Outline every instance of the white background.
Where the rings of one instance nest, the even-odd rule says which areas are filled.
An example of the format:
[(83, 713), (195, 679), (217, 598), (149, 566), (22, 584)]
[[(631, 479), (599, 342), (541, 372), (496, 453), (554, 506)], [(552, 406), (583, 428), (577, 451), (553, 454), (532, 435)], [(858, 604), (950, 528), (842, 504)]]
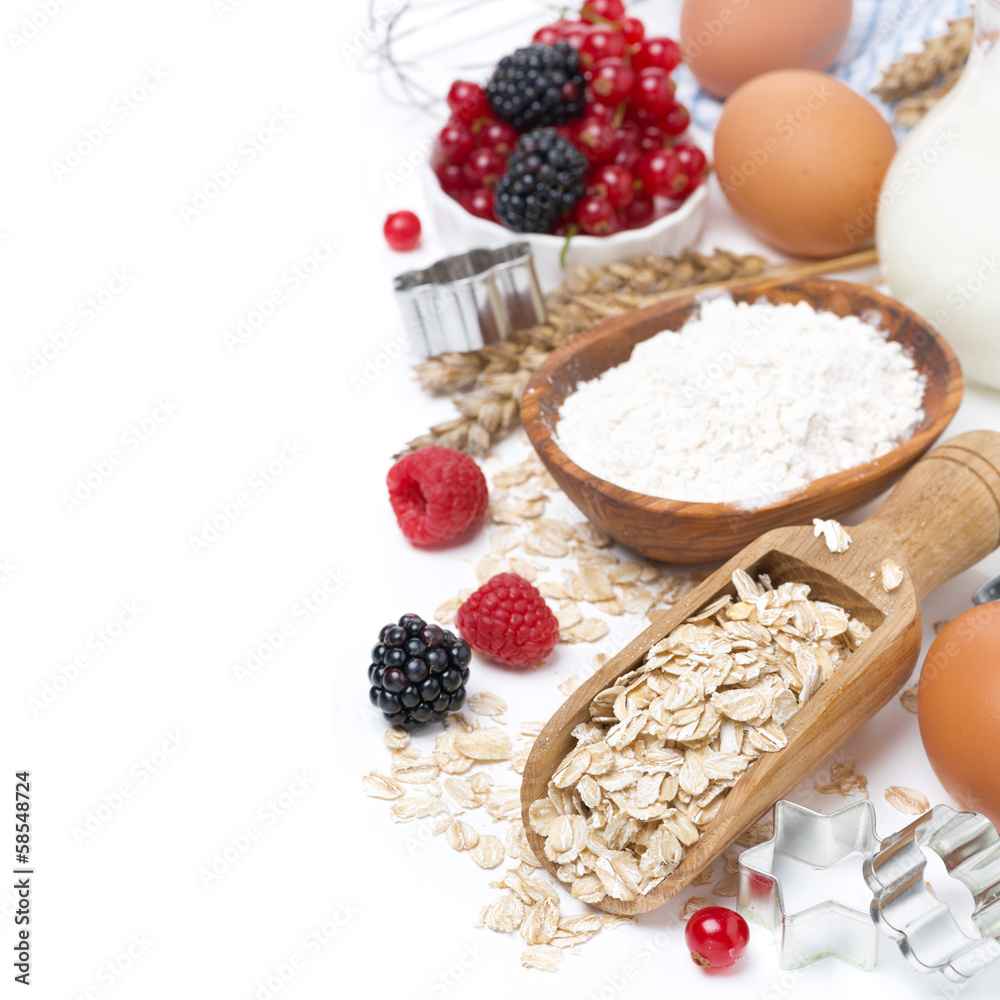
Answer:
[[(390, 104), (340, 48), (366, 24), (362, 0), (246, 0), (225, 11), (208, 0), (139, 5), (122, 0), (70, 0), (24, 46), (9, 39), (40, 6), (17, 1), (3, 8), (0, 83), (4, 95), (0, 258), (2, 326), (0, 553), (13, 569), (0, 585), (4, 643), (4, 776), (11, 801), (14, 770), (32, 769), (34, 995), (45, 998), (314, 997), (361, 993), (371, 997), (468, 996), (743, 996), (938, 995), (946, 983), (912, 973), (887, 945), (878, 971), (866, 975), (832, 959), (783, 979), (767, 934), (755, 929), (748, 957), (729, 975), (706, 977), (687, 960), (674, 904), (593, 939), (554, 976), (519, 967), (520, 941), (473, 927), (493, 877), (416, 828), (390, 824), (386, 803), (361, 796), (360, 774), (388, 763), (380, 723), (367, 711), (367, 653), (382, 623), (410, 610), (425, 614), (474, 579), (472, 564), (488, 547), (485, 530), (463, 547), (428, 554), (410, 547), (397, 530), (383, 491), (391, 454), (452, 408), (419, 392), (403, 357), (362, 390), (352, 380), (400, 334), (390, 276), (441, 256), (429, 218), (422, 250), (402, 258), (385, 250), (380, 230), (386, 210), (422, 206), (418, 183), (386, 178), (434, 127), (433, 119)], [(888, 784), (907, 784), (947, 802), (921, 752), (916, 719), (894, 701), (843, 750), (866, 773), (884, 833), (906, 824), (881, 797)], [(512, 722), (546, 718), (562, 700), (555, 685), (590, 662), (592, 648), (561, 647), (542, 671), (523, 677), (476, 662), (470, 689), (501, 692)], [(296, 266), (304, 268), (323, 238), (339, 247), (235, 352), (223, 339)], [(994, 556), (925, 602), (925, 625), (963, 611), (974, 588), (1000, 567)], [(295, 632), (261, 670), (241, 685), (233, 668), (287, 618)], [(1000, 426), (1000, 400), (971, 389), (953, 430)], [(713, 213), (702, 246), (753, 249), (713, 193)], [(196, 553), (191, 538), (242, 491), (252, 500), (219, 538)], [(206, 208), (186, 221), (181, 210), (233, 159), (241, 168)], [(214, 882), (198, 876), (252, 824), (261, 834)], [(115, 450), (124, 458), (87, 498), (68, 510), (67, 494)], [(111, 124), (97, 148), (68, 171), (53, 167), (105, 117)], [(0, 888), (4, 996), (11, 978), (12, 889)], [(129, 283), (90, 323), (86, 304), (118, 271)], [(29, 378), (22, 369), (73, 320), (77, 333)], [(123, 117), (117, 98), (143, 82), (152, 67), (166, 77)], [(100, 634), (130, 601), (142, 611), (102, 652)], [(300, 601), (338, 576), (347, 581), (304, 617)], [(969, 997), (996, 996), (1000, 967), (962, 992)], [(806, 791), (798, 800), (828, 810), (842, 801)], [(279, 111), (293, 119), (279, 134), (260, 133)], [(87, 665), (65, 684), (59, 672), (82, 653)], [(280, 473), (261, 489), (258, 469), (274, 460)], [(151, 430), (133, 449), (130, 428), (146, 419)], [(273, 139), (251, 160), (245, 141)], [(518, 460), (525, 447), (514, 438), (501, 451)], [(622, 640), (642, 625), (617, 622)]]

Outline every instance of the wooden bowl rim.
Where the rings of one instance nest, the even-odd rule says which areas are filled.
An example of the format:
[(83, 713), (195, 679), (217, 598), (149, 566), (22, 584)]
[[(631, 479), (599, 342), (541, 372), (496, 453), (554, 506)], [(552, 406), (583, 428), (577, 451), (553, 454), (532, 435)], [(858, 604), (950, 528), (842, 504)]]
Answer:
[[(921, 317), (894, 298), (865, 285), (834, 279), (805, 279), (791, 282), (764, 279), (717, 290), (719, 294), (734, 293), (742, 294), (834, 290), (856, 297), (861, 293), (907, 313), (942, 353), (947, 364), (943, 387), (943, 402), (934, 413), (926, 411), (922, 429), (882, 457), (818, 479), (782, 494), (781, 499), (767, 505), (748, 507), (742, 502), (694, 502), (655, 497), (616, 486), (577, 465), (557, 445), (539, 406), (542, 400), (551, 395), (549, 377), (570, 362), (589, 341), (602, 337), (623, 317), (612, 317), (579, 333), (552, 352), (527, 381), (522, 398), (522, 422), (535, 450), (569, 477), (619, 505), (626, 505), (655, 515), (683, 515), (688, 521), (763, 515), (807, 504), (812, 500), (900, 472), (930, 448), (952, 420), (964, 395), (964, 378), (957, 357), (946, 340)], [(704, 301), (714, 290), (696, 291), (669, 300), (671, 307), (662, 313), (664, 324), (671, 315)], [(920, 373), (930, 380), (918, 357), (926, 347), (913, 350), (912, 358)], [(664, 303), (654, 304), (629, 314), (635, 316), (663, 309)]]

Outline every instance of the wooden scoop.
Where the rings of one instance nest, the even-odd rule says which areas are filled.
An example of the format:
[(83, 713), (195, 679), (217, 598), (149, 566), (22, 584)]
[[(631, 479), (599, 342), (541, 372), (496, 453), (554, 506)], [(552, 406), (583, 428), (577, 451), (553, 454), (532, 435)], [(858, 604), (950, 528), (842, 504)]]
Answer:
[[(524, 771), (521, 796), (524, 823), (533, 852), (553, 875), (557, 867), (544, 856), (544, 839), (531, 829), (527, 812), (531, 803), (547, 794), (548, 781), (575, 743), (570, 731), (588, 718), (591, 699), (642, 662), (648, 650), (688, 617), (723, 594), (735, 595), (730, 576), (739, 567), (753, 576), (768, 573), (774, 586), (793, 580), (811, 585), (811, 598), (836, 603), (873, 629), (871, 634), (785, 727), (789, 744), (780, 751), (762, 754), (746, 771), (724, 800), (719, 812), (674, 873), (645, 895), (629, 903), (606, 897), (600, 908), (614, 914), (634, 914), (653, 909), (681, 891), (768, 809), (814, 772), (903, 687), (916, 664), (921, 644), (920, 600), (942, 583), (973, 565), (1000, 545), (1000, 432), (974, 431), (952, 438), (919, 461), (902, 479), (879, 510), (863, 524), (848, 529), (853, 541), (847, 553), (833, 554), (809, 526), (782, 528), (767, 532), (724, 565), (617, 654), (575, 692), (547, 723), (534, 745)], [(881, 564), (887, 558), (904, 569), (903, 583), (889, 593), (882, 586)]]

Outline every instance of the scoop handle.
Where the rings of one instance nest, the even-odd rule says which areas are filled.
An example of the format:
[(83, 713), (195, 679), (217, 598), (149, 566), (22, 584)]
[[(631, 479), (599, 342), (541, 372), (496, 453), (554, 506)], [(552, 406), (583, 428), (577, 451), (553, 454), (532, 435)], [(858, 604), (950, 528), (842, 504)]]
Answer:
[(885, 502), (865, 524), (887, 534), (894, 543), (893, 548), (905, 557), (918, 598), (922, 599), (938, 586), (972, 566), (1000, 545), (1000, 432), (980, 430), (965, 433), (950, 439), (929, 453), (907, 472)]

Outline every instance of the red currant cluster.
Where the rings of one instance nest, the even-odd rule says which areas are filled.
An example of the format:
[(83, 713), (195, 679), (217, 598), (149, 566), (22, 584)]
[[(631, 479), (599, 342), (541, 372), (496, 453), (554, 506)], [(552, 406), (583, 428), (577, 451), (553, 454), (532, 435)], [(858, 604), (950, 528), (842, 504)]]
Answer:
[[(565, 40), (576, 50), (588, 85), (583, 115), (555, 128), (585, 155), (590, 165), (584, 196), (551, 232), (557, 236), (578, 232), (597, 237), (639, 228), (673, 211), (702, 183), (708, 172), (707, 157), (693, 142), (679, 141), (691, 122), (687, 109), (676, 100), (672, 74), (682, 59), (677, 43), (666, 37), (646, 38), (643, 22), (627, 15), (623, 0), (586, 0), (577, 20), (561, 20), (536, 31), (532, 43), (550, 45)], [(512, 124), (495, 118), (482, 85), (456, 80), (447, 97), (451, 118), (438, 137), (433, 167), (443, 190), (474, 216), (495, 222), (493, 189), (506, 170), (507, 158), (517, 144), (520, 134)]]

